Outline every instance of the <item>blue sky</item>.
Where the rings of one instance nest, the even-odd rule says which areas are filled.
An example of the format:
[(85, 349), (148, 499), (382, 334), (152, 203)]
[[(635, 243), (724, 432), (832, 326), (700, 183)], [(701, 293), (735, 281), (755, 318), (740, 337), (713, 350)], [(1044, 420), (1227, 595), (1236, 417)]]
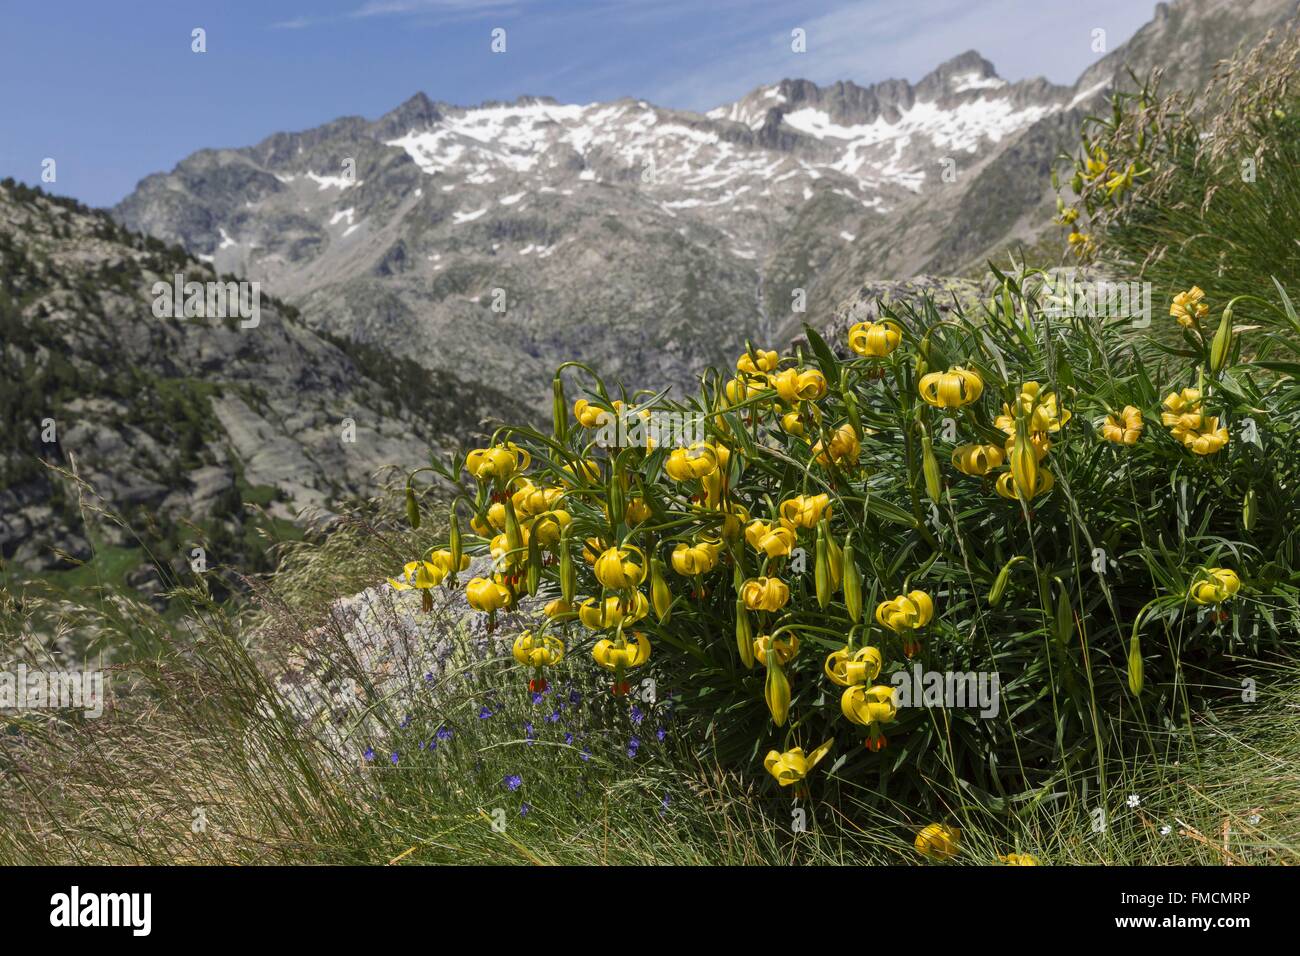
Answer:
[[(99, 206), (115, 203), (149, 172), (168, 169), (199, 147), (249, 145), (276, 131), (306, 129), (343, 115), (379, 116), (421, 89), (435, 99), (463, 105), (533, 93), (583, 103), (629, 95), (674, 108), (707, 109), (788, 75), (825, 83), (844, 78), (865, 84), (893, 76), (915, 81), (940, 62), (969, 48), (979, 49), (1010, 80), (1040, 75), (1068, 84), (1093, 60), (1092, 30), (1105, 28), (1109, 48), (1128, 38), (1153, 12), (1154, 0), (765, 0), (225, 0), (0, 0), (0, 175), (37, 183), (43, 158), (56, 159), (58, 180), (46, 188)], [(807, 53), (791, 52), (790, 31), (798, 26), (807, 32)], [(191, 52), (191, 30), (206, 30), (207, 53)], [(491, 52), (491, 33), (506, 29), (506, 53)]]

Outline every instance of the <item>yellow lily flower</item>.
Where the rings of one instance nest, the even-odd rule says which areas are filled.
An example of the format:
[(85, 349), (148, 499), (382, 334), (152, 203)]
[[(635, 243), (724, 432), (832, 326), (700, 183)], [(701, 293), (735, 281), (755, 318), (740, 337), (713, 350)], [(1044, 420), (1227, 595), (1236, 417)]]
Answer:
[(814, 369), (801, 370), (790, 368), (771, 376), (769, 380), (782, 399), (789, 403), (804, 401), (815, 401), (826, 395), (827, 385), (824, 375), (819, 371)]
[(1220, 426), (1218, 417), (1204, 417), (1201, 427), (1194, 431), (1188, 431), (1182, 438), (1183, 444), (1194, 453), (1202, 456), (1217, 453), (1229, 443), (1229, 435), (1226, 427)]
[(490, 504), (486, 512), (487, 524), (493, 529), (499, 532), (504, 531), (506, 523), (506, 508), (503, 502), (498, 501)]
[(634, 632), (631, 643), (624, 640), (618, 641), (607, 638), (598, 641), (592, 651), (593, 657), (598, 665), (610, 670), (629, 669), (640, 666), (650, 659), (652, 649), (650, 643), (643, 632)]
[(572, 605), (567, 601), (562, 598), (557, 598), (545, 604), (544, 611), (545, 615), (550, 619), (554, 619), (568, 615), (572, 613)]
[(538, 515), (553, 508), (565, 492), (556, 487), (543, 487), (534, 484), (525, 477), (511, 497), (516, 512), (520, 519)]
[(801, 747), (796, 747), (782, 753), (775, 750), (769, 751), (764, 761), (765, 769), (776, 779), (780, 786), (788, 786), (804, 780), (808, 774), (829, 752), (834, 742), (831, 738), (805, 756)]
[[(1017, 413), (1028, 420), (1030, 433), (1055, 433), (1072, 418), (1071, 412), (1060, 405), (1056, 393), (1051, 391), (1044, 392), (1040, 383), (1031, 381), (1022, 384), (1016, 403)], [(1008, 433), (1014, 433), (1014, 425)], [(1008, 409), (1004, 404), (1004, 412)]]
[(757, 519), (750, 522), (745, 531), (746, 540), (754, 548), (773, 558), (788, 555), (792, 552), (796, 539), (794, 530), (782, 524), (771, 524)]
[(879, 603), (875, 615), (877, 622), (887, 629), (899, 634), (925, 627), (932, 620), (934, 608), (932, 600), (924, 591), (914, 590), (905, 595), (900, 595), (891, 600)]
[(579, 620), (589, 629), (598, 630), (632, 624), (644, 618), (649, 610), (649, 602), (645, 595), (637, 591), (626, 606), (618, 596), (610, 596), (605, 599), (602, 605), (598, 605), (595, 598), (589, 598), (581, 602), (578, 610)]
[[(1019, 488), (1011, 472), (1007, 471), (1000, 475), (995, 485), (995, 489), (1000, 496), (1012, 500), (1021, 499)], [(1032, 492), (1029, 498), (1035, 498), (1050, 491), (1054, 485), (1054, 477), (1051, 472), (1045, 469), (1038, 469), (1034, 475), (1030, 488)]]
[(474, 578), (466, 585), (466, 593), (467, 601), (473, 609), (486, 613), (490, 613), (508, 606), (511, 600), (511, 593), (507, 588), (493, 580), (482, 578)]
[[(644, 580), (646, 571), (644, 553), (637, 546), (628, 545), (621, 547), (613, 547), (606, 550), (598, 557), (594, 565), (596, 579), (605, 587), (612, 590), (629, 590), (637, 587)], [(640, 560), (632, 560), (633, 555)]]
[(596, 537), (590, 537), (585, 539), (582, 556), (586, 563), (594, 567), (596, 561), (599, 557), (606, 549), (601, 539)]
[(521, 545), (520, 549), (511, 551), (507, 533), (501, 533), (493, 537), (489, 544), (489, 550), (492, 557), (499, 567), (515, 567), (523, 563), (528, 559), (526, 549), (529, 538), (529, 529), (520, 527)]
[(722, 514), (721, 537), (727, 541), (733, 542), (739, 539), (743, 532), (745, 524), (749, 519), (749, 512), (741, 503), (733, 501), (725, 504), (717, 503), (713, 506)]
[(998, 856), (999, 861), (1006, 865), (1019, 866), (1038, 866), (1039, 864), (1036, 858), (1029, 854), (1008, 853), (1008, 854)]
[(572, 484), (597, 482), (600, 477), (600, 467), (596, 461), (589, 459), (578, 461), (577, 466), (566, 464), (560, 470), (568, 476)]
[(848, 334), (848, 346), (854, 352), (865, 357), (884, 357), (896, 349), (901, 342), (902, 327), (889, 319), (876, 322), (859, 322), (851, 327)]
[(1201, 390), (1194, 388), (1187, 388), (1171, 393), (1162, 401), (1162, 424), (1176, 431), (1180, 429), (1186, 430), (1199, 428), (1202, 415), (1201, 406), (1202, 397)]
[(849, 686), (868, 683), (878, 677), (883, 663), (881, 652), (873, 647), (863, 647), (850, 654), (847, 648), (833, 652), (827, 656), (824, 665), (824, 672), (832, 682), (841, 686)]
[(829, 495), (825, 493), (809, 496), (799, 495), (782, 502), (779, 509), (781, 523), (792, 529), (804, 528), (809, 529), (816, 527), (823, 517), (830, 518), (832, 511)]
[(952, 463), (961, 473), (976, 477), (981, 477), (1001, 466), (1004, 459), (1003, 450), (996, 445), (988, 444), (963, 444), (954, 449), (952, 456)]
[(627, 502), (625, 518), (629, 526), (639, 524), (651, 517), (652, 513), (651, 507), (640, 497), (635, 497)]
[(767, 391), (769, 387), (766, 377), (738, 375), (728, 381), (724, 387), (724, 394), (728, 405), (738, 405)]
[(514, 657), (520, 664), (536, 668), (557, 664), (562, 660), (565, 650), (563, 642), (557, 637), (550, 635), (537, 636), (525, 630), (514, 642), (512, 652)]
[(915, 839), (914, 846), (920, 854), (932, 859), (942, 861), (952, 858), (957, 854), (960, 843), (960, 831), (944, 824), (932, 823), (921, 830)]
[(922, 377), (918, 385), (920, 397), (930, 405), (943, 408), (956, 408), (970, 404), (978, 400), (983, 391), (983, 382), (977, 372), (954, 366), (946, 372), (931, 372)]
[[(1042, 462), (1049, 452), (1052, 446), (1052, 442), (1045, 433), (1031, 433), (1030, 438), (1030, 443), (1035, 452), (1035, 457), (1038, 462)], [(1011, 433), (1005, 444), (1005, 456), (1009, 459), (1013, 456), (1016, 444), (1016, 435)]]
[(788, 586), (776, 577), (758, 577), (747, 580), (741, 587), (741, 596), (747, 609), (754, 610), (777, 611), (788, 602), (790, 594)]
[(1087, 254), (1093, 250), (1095, 244), (1091, 236), (1075, 230), (1070, 233), (1068, 237), (1068, 244), (1078, 255), (1082, 256)]
[[(432, 589), (442, 582), (448, 572), (438, 564), (430, 561), (413, 561), (405, 564), (401, 579), (393, 578), (387, 578), (388, 582), (395, 590), (402, 591), (416, 589)], [(468, 557), (464, 564), (468, 567)]]
[(737, 359), (736, 368), (740, 372), (752, 375), (760, 375), (775, 370), (780, 361), (777, 351), (755, 349), (752, 356), (747, 352), (743, 354)]
[(778, 638), (774, 640), (769, 636), (765, 635), (756, 638), (753, 643), (755, 659), (766, 667), (768, 650), (773, 650), (779, 665), (784, 666), (797, 655), (799, 648), (799, 640), (797, 635), (790, 634), (788, 638)]
[(447, 574), (468, 569), (470, 562), (469, 556), (463, 554), (457, 567), (451, 552), (445, 549), (440, 549), (432, 553), (429, 557), (430, 562)]
[(599, 427), (610, 413), (606, 410), (595, 405), (584, 399), (578, 399), (573, 406), (574, 417), (581, 426), (588, 428), (594, 428)]
[(1230, 569), (1220, 568), (1208, 568), (1198, 572), (1189, 589), (1189, 598), (1199, 605), (1217, 605), (1227, 601), (1239, 592), (1241, 585), (1238, 575)]
[(861, 449), (861, 443), (856, 431), (850, 423), (845, 423), (838, 428), (831, 439), (828, 447), (823, 448), (823, 442), (819, 440), (812, 448), (812, 456), (820, 464), (827, 466), (832, 462), (839, 467), (852, 468), (857, 465)]
[(527, 470), (531, 463), (531, 454), (527, 451), (510, 442), (488, 448), (481, 448), (471, 451), (467, 457), (466, 468), (479, 481), (495, 480), (503, 485), (509, 482), (514, 476)]
[(1177, 293), (1174, 297), (1168, 314), (1175, 318), (1180, 326), (1191, 328), (1208, 315), (1209, 305), (1203, 301), (1205, 294), (1198, 286), (1194, 286), (1189, 290)]
[(698, 576), (709, 572), (717, 565), (721, 547), (718, 542), (704, 540), (692, 545), (681, 543), (677, 544), (671, 556), (671, 562), (675, 571), (684, 576)]
[(1105, 440), (1118, 444), (1133, 445), (1137, 443), (1144, 428), (1143, 416), (1141, 410), (1127, 404), (1118, 416), (1113, 414), (1108, 415), (1102, 428), (1102, 433)]
[(1085, 159), (1085, 174), (1088, 178), (1093, 179), (1097, 178), (1107, 172), (1108, 166), (1108, 155), (1105, 150), (1098, 147)]
[(664, 466), (664, 470), (669, 476), (678, 481), (688, 481), (694, 479), (701, 479), (726, 466), (716, 446), (703, 442), (697, 442), (686, 448), (676, 448), (670, 454)]
[(523, 529), (526, 542), (531, 534), (535, 533), (541, 546), (548, 549), (553, 549), (558, 546), (563, 531), (571, 525), (572, 517), (568, 512), (560, 509), (540, 513), (528, 528)]
[(1123, 173), (1119, 173), (1110, 178), (1105, 185), (1108, 198), (1116, 198), (1132, 186), (1135, 170), (1134, 165), (1130, 163)]
[[(797, 408), (782, 415), (781, 420), (782, 429), (788, 434), (798, 437), (804, 437), (807, 431), (800, 408)], [(820, 416), (818, 407), (814, 405), (806, 406), (815, 410), (815, 417), (819, 420)]]
[(884, 685), (867, 686), (863, 683), (847, 686), (841, 697), (841, 709), (844, 716), (853, 723), (868, 727), (869, 735), (866, 746), (873, 751), (878, 751), (888, 744), (881, 730), (882, 725), (893, 721), (897, 715), (894, 688)]

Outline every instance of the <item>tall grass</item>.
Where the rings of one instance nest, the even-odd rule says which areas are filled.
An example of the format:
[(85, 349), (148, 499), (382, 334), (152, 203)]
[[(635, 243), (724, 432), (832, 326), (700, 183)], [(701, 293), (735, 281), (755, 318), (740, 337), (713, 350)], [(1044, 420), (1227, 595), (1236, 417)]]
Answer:
[[(267, 595), (250, 638), (249, 623), (193, 590), (177, 596), (193, 609), (180, 631), (146, 604), (115, 600), (113, 609), (4, 605), (0, 629), (10, 647), (30, 614), (63, 616), (116, 642), (140, 642), (153, 650), (111, 670), (114, 705), (99, 721), (54, 714), (7, 718), (0, 768), (0, 863), (386, 863), (782, 865), (923, 862), (911, 846), (916, 827), (910, 807), (879, 801), (855, 774), (834, 771), (801, 798), (768, 790), (700, 755), (667, 705), (616, 703), (579, 662), (561, 666), (538, 704), (526, 687), (527, 674), (494, 651), (452, 601), (440, 602), (423, 632), (406, 626), (422, 616), (416, 599), (396, 594), (369, 623), (376, 642), (395, 641), (418, 658), (431, 634), (460, 637), (433, 683), (418, 668), (384, 671), (359, 651), (355, 618), (341, 604), (306, 630), (296, 609)], [(1211, 710), (1196, 718), (1195, 741), (1180, 727), (1161, 731), (1163, 759), (1113, 763), (1111, 793), (1100, 802), (1085, 773), (1063, 778), (1037, 799), (995, 812), (938, 776), (932, 786), (964, 833), (958, 863), (987, 864), (1008, 852), (1032, 853), (1043, 863), (1296, 863), (1300, 845), (1300, 701), (1294, 665), (1265, 673), (1258, 704)], [(327, 714), (308, 714), (284, 702), (285, 674), (320, 676), (333, 688), (355, 682), (357, 696)], [(329, 539), (316, 546), (315, 561), (384, 562), (391, 546), (379, 535)]]

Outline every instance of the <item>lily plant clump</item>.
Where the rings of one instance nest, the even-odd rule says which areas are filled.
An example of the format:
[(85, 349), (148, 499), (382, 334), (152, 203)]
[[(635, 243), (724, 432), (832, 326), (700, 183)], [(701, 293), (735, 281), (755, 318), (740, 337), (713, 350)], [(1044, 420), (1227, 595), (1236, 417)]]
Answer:
[[(1108, 757), (1162, 749), (1208, 695), (1240, 695), (1241, 661), (1275, 652), (1299, 618), (1297, 559), (1300, 402), (1283, 377), (1251, 368), (1229, 306), (1216, 334), (1179, 353), (1162, 348), (1118, 322), (1059, 316), (1045, 306), (1041, 276), (994, 273), (1001, 289), (977, 314), (940, 313), (932, 302), (881, 311), (880, 319), (854, 325), (837, 351), (809, 327), (806, 343), (787, 355), (747, 345), (730, 371), (709, 370), (692, 398), (615, 390), (586, 364), (570, 363), (555, 373), (552, 428), (504, 424), (485, 446), (429, 467), (455, 486), (447, 541), (411, 561), (396, 588), (463, 588), (470, 606), (493, 621), (527, 595), (539, 596), (546, 612), (513, 641), (513, 656), (535, 693), (558, 666), (599, 669), (615, 699), (655, 685), (708, 755), (797, 794), (842, 779), (926, 813), (936, 805), (931, 780), (1000, 807), (1085, 769), (1104, 785)], [(1290, 303), (1259, 308), (1252, 334), (1261, 343), (1296, 324)], [(696, 441), (669, 443), (651, 424), (666, 417), (700, 423)], [(471, 556), (491, 556), (493, 572), (468, 577)], [(1214, 302), (1209, 278), (1206, 297), (1175, 306), (1192, 312)], [(408, 482), (408, 513), (420, 521), (417, 490)], [(975, 702), (976, 681), (996, 694)]]

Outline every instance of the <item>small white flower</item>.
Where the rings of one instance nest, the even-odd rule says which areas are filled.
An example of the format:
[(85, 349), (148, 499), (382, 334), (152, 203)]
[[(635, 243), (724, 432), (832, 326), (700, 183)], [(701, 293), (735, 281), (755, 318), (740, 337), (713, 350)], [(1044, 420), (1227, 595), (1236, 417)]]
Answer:
[(1127, 799), (1127, 806), (1130, 808), (1135, 808), (1139, 806), (1141, 801), (1139, 796), (1135, 794), (1130, 794)]
[(1262, 819), (1261, 815), (1257, 813), (1252, 813), (1248, 818), (1248, 822), (1252, 825), (1258, 825)]
[(1172, 827), (1168, 825), (1164, 825), (1159, 828), (1159, 833), (1163, 836), (1169, 835), (1172, 831)]

